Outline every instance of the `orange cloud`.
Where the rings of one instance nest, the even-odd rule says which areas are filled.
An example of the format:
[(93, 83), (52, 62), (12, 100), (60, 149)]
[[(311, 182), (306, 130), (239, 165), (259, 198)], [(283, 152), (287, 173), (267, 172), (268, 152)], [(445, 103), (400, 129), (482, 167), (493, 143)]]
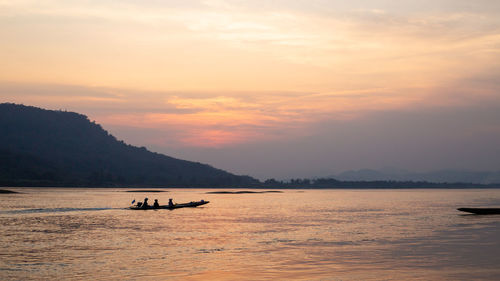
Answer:
[(183, 111), (176, 112), (160, 113), (149, 112), (128, 114), (105, 114), (96, 118), (106, 124), (155, 129), (161, 131), (169, 131), (170, 135), (174, 134), (179, 145), (196, 146), (215, 146), (232, 145), (240, 143), (267, 140), (280, 137), (307, 134), (307, 128), (310, 124), (330, 119), (351, 119), (360, 116), (369, 111), (397, 108), (416, 102), (408, 96), (385, 92), (380, 89), (361, 91), (357, 93), (349, 92), (334, 94), (296, 94), (292, 96), (271, 93), (261, 94), (256, 97), (241, 97), (219, 96), (196, 98), (183, 98), (176, 95), (166, 99), (166, 106)]
[(207, 147), (219, 147), (224, 145), (233, 144), (243, 143), (249, 141), (247, 140), (256, 136), (243, 132), (236, 130), (214, 130), (204, 129), (206, 130), (195, 131), (181, 139), (182, 143), (188, 146)]

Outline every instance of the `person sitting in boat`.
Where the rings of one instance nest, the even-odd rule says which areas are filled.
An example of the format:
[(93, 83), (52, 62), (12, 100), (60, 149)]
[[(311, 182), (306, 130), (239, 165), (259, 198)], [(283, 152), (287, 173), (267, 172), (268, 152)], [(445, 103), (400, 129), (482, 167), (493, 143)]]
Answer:
[(149, 207), (148, 202), (148, 198), (145, 198), (143, 204), (142, 203), (142, 208), (145, 209), (148, 207)]
[(154, 202), (153, 207), (157, 208), (160, 207), (159, 202), (158, 204), (158, 199), (155, 199)]
[(171, 208), (174, 204), (173, 201), (173, 200), (174, 199), (170, 198), (168, 204)]

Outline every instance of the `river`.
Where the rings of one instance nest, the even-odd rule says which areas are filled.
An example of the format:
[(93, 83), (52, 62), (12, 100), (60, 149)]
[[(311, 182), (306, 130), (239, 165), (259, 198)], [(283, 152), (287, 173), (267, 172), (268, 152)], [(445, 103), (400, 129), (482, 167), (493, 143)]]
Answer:
[[(0, 279), (5, 280), (293, 280), (500, 280), (500, 215), (483, 216), (462, 214), (455, 208), (473, 206), (500, 207), (500, 189), (397, 190), (284, 190), (280, 193), (208, 194), (213, 189), (161, 189), (168, 192), (156, 193), (147, 192), (131, 193), (127, 189), (37, 188), (8, 188), (20, 194), (0, 194)], [(142, 201), (144, 197), (167, 204), (169, 197), (180, 203), (203, 199), (211, 202), (201, 207), (170, 210), (158, 210), (136, 211), (128, 209), (132, 200)]]

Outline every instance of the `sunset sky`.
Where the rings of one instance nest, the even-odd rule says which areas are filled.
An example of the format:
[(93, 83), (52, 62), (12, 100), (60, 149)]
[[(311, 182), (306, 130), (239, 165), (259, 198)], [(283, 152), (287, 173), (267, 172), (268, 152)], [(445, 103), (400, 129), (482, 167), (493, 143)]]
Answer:
[(500, 170), (500, 1), (490, 0), (374, 0), (328, 1), (324, 0), (230, 1), (217, 0), (195, 1), (126, 0), (48, 1), (0, 0), (0, 101), (78, 112), (87, 115), (124, 142), (179, 158), (206, 163), (239, 174), (246, 174), (263, 179), (271, 177), (282, 178), (326, 176), (351, 169), (392, 167), (417, 171), (443, 169)]

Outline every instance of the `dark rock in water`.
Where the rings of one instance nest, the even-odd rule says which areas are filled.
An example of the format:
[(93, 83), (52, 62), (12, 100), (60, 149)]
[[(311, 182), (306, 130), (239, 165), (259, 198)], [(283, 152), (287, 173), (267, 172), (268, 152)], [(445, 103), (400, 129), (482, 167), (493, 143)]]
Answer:
[(267, 193), (284, 193), (281, 191), (215, 191), (213, 192), (206, 192), (206, 194), (250, 194)]
[(0, 193), (3, 194), (15, 194), (19, 193), (19, 192), (8, 190), (0, 189)]
[(143, 192), (153, 193), (168, 192), (170, 191), (157, 190), (153, 190), (145, 189), (143, 190), (128, 190), (124, 192), (144, 193)]

